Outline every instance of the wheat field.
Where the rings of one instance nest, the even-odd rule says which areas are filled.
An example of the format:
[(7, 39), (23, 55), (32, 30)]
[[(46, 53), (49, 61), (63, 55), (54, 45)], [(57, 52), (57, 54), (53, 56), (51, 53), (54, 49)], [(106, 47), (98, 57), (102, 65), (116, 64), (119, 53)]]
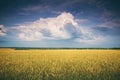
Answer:
[(120, 80), (120, 50), (23, 50), (5, 49), (0, 49), (0, 80)]

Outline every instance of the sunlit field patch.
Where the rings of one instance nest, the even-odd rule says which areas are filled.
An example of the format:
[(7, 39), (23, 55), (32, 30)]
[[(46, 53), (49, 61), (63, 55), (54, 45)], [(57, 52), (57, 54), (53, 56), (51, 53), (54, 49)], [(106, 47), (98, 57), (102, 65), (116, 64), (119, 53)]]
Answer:
[(23, 50), (5, 49), (0, 49), (0, 80), (120, 80), (120, 50)]

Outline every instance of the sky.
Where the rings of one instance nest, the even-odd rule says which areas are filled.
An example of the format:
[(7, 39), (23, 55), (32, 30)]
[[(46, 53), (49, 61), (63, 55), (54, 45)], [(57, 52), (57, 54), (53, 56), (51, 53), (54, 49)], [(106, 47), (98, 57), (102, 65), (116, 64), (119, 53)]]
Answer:
[(49, 47), (53, 47), (57, 48), (58, 47), (81, 48), (120, 48), (120, 1), (118, 0), (0, 0), (0, 47)]

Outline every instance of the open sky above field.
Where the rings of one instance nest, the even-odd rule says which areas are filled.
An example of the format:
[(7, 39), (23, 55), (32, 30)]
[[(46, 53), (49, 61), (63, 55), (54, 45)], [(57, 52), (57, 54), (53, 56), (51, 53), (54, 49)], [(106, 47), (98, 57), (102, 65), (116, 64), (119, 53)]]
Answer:
[(120, 47), (120, 1), (118, 0), (0, 0), (0, 47), (107, 47), (105, 48), (114, 47)]

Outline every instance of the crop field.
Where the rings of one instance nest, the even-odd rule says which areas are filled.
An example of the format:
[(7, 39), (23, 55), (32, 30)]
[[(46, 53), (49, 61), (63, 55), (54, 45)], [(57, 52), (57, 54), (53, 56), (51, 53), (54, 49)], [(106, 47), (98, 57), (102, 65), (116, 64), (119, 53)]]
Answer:
[(0, 49), (0, 80), (120, 80), (120, 50), (71, 50), (73, 49), (69, 50), (17, 50), (11, 49), (7, 48), (9, 49)]

